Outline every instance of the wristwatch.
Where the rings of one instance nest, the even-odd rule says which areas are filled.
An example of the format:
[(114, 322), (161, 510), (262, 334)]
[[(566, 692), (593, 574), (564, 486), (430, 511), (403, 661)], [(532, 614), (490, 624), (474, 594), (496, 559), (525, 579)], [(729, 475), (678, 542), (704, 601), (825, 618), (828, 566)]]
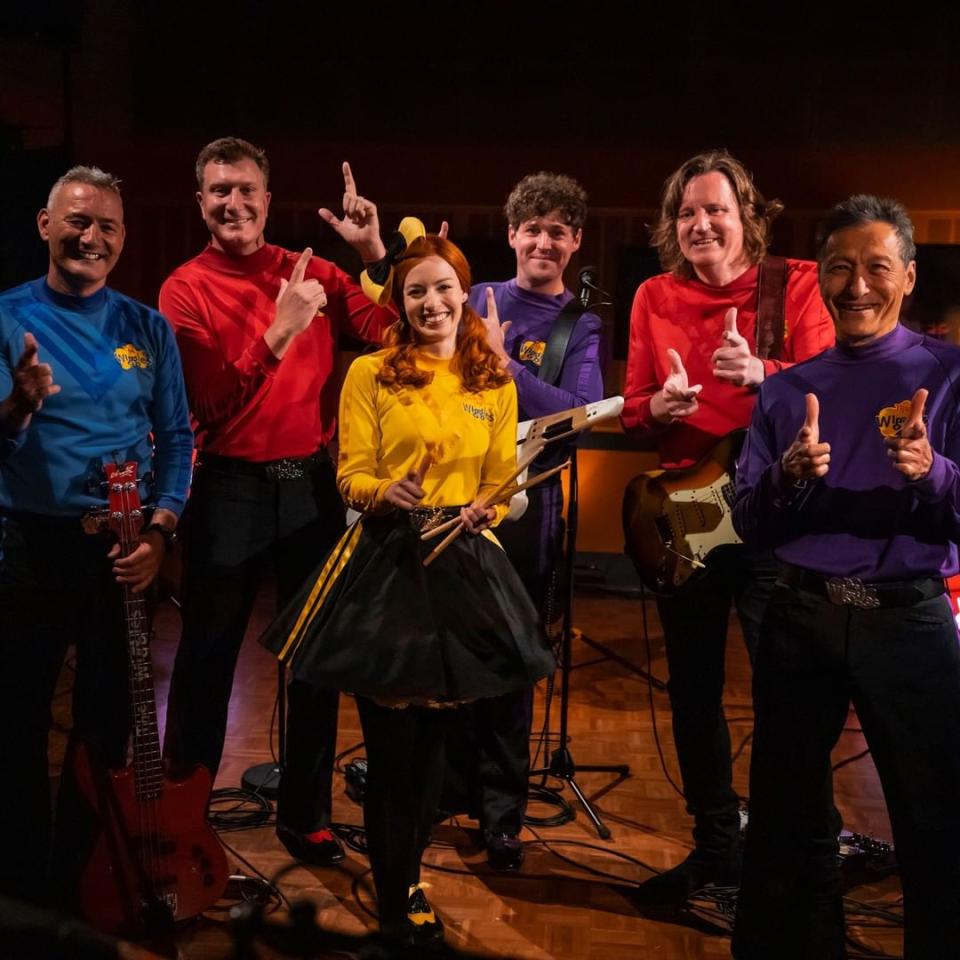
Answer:
[(158, 522), (152, 522), (142, 530), (143, 533), (154, 531), (158, 532), (162, 537), (168, 550), (176, 543), (178, 538), (176, 530), (166, 526)]

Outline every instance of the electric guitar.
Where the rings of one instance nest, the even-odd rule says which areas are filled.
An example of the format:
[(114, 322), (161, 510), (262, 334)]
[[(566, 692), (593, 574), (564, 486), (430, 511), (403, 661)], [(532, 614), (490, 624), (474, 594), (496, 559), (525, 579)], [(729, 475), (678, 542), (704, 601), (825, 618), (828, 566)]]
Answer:
[(625, 490), (622, 511), (626, 549), (645, 585), (656, 593), (664, 595), (673, 593), (704, 568), (707, 556), (717, 545), (742, 543), (732, 526), (732, 509), (734, 498), (734, 468), (746, 431), (738, 430), (727, 435), (698, 463), (691, 468), (649, 471), (632, 479)]
[[(163, 934), (175, 923), (203, 912), (217, 901), (225, 889), (229, 873), (225, 853), (206, 818), (212, 777), (201, 765), (184, 779), (174, 780), (166, 776), (161, 755), (149, 644), (150, 636), (144, 597), (125, 586), (123, 602), (128, 653), (132, 732), (132, 762), (122, 770), (105, 770), (82, 740), (71, 744), (69, 760), (80, 792), (95, 815), (100, 832), (81, 872), (77, 903), (81, 915), (95, 928), (106, 933), (130, 936)], [(116, 533), (124, 557), (137, 548), (143, 520), (138, 489), (136, 462), (106, 465), (109, 507), (100, 523)]]

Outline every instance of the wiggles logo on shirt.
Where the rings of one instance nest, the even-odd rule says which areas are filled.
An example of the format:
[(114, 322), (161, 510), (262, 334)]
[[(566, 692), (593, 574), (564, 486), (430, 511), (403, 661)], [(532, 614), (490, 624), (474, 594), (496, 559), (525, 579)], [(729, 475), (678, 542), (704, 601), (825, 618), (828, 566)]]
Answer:
[(145, 351), (138, 348), (132, 344), (128, 343), (114, 350), (114, 356), (124, 370), (129, 370), (135, 367), (141, 369), (147, 369), (150, 365), (148, 357)]
[(482, 407), (467, 402), (463, 402), (463, 408), (464, 412), (469, 414), (478, 420), (490, 423), (494, 422), (494, 416), (493, 412)]
[(899, 402), (892, 406), (882, 408), (875, 418), (881, 435), (886, 438), (899, 438), (903, 427), (910, 415), (911, 407), (911, 401), (907, 399)]
[(519, 362), (532, 362), (539, 366), (542, 362), (546, 346), (545, 341), (523, 341), (520, 347), (519, 354)]

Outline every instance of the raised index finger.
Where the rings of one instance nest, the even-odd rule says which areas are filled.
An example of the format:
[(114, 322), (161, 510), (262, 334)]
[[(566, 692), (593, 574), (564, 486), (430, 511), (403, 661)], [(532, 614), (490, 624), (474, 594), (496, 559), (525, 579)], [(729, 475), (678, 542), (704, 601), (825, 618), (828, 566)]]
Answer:
[(303, 251), (294, 267), (289, 281), (291, 284), (303, 282), (306, 269), (312, 256), (312, 248), (308, 247)]
[(344, 161), (342, 167), (344, 182), (344, 193), (345, 197), (350, 196), (356, 197), (358, 192), (356, 186), (354, 178), (348, 161)]

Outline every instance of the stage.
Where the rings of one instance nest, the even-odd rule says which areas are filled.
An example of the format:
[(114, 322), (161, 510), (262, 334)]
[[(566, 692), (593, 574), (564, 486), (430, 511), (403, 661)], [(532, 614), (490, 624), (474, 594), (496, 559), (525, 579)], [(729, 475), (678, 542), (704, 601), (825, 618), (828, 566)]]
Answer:
[[(438, 825), (424, 863), (430, 899), (446, 926), (448, 945), (493, 957), (617, 960), (631, 957), (670, 960), (715, 960), (729, 956), (730, 899), (727, 893), (682, 910), (636, 906), (629, 893), (637, 883), (684, 858), (693, 847), (683, 801), (664, 775), (657, 749), (656, 729), (671, 778), (678, 780), (666, 693), (655, 689), (627, 663), (645, 671), (648, 666), (640, 597), (580, 591), (575, 599), (574, 622), (581, 634), (573, 642), (569, 724), (571, 753), (578, 764), (629, 763), (630, 775), (622, 781), (611, 775), (586, 773), (578, 780), (613, 834), (609, 841), (601, 841), (567, 786), (560, 793), (576, 810), (576, 819), (559, 827), (538, 826), (525, 830), (526, 860), (520, 873), (507, 875), (491, 872), (477, 843), (476, 823), (459, 817)], [(276, 689), (276, 662), (253, 641), (268, 615), (272, 598), (262, 594), (237, 670), (223, 765), (215, 787), (237, 787), (246, 768), (271, 758), (269, 734)], [(318, 920), (325, 928), (357, 935), (373, 930), (372, 884), (365, 858), (347, 846), (347, 859), (335, 868), (291, 867), (277, 882), (287, 902), (307, 899), (316, 906)], [(877, 776), (869, 755), (843, 765), (835, 774), (836, 801), (848, 830), (889, 840), (890, 831)], [(752, 716), (747, 658), (734, 617), (728, 650), (725, 704), (735, 757), (735, 786), (742, 797), (747, 794)], [(272, 877), (291, 864), (269, 825), (221, 833), (234, 873)], [(175, 947), (181, 958), (217, 960), (233, 956), (227, 900), (216, 910), (178, 930)], [(178, 610), (167, 600), (160, 607), (153, 648), (161, 723), (179, 628)], [(876, 916), (867, 925), (849, 924), (848, 931), (865, 950), (853, 956), (899, 957), (903, 930)], [(848, 897), (896, 910), (900, 891), (896, 876), (869, 876), (848, 892)], [(51, 752), (56, 763), (63, 757), (70, 671), (65, 668), (57, 698)], [(648, 600), (650, 670), (655, 679), (667, 679), (662, 639), (653, 602)], [(362, 740), (354, 702), (342, 697), (338, 749), (345, 752)], [(334, 784), (334, 821), (362, 825), (361, 809), (344, 794), (344, 774), (337, 772)], [(833, 756), (838, 763), (865, 750), (854, 712)], [(534, 740), (542, 727), (544, 688), (537, 690)], [(535, 801), (529, 814), (548, 818), (559, 810)], [(551, 712), (554, 738), (559, 719), (559, 694)], [(287, 909), (281, 902), (269, 920), (284, 920)], [(262, 958), (283, 955), (261, 946)], [(363, 749), (344, 755), (340, 769)], [(562, 786), (549, 777), (547, 786)]]

